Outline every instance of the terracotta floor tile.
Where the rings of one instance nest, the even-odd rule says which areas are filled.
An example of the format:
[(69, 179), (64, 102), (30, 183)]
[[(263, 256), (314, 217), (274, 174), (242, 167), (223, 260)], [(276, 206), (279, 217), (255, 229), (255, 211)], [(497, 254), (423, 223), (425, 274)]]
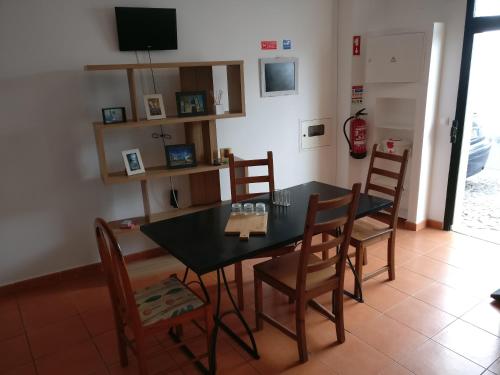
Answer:
[(484, 302), (478, 305), (461, 317), (462, 320), (466, 321), (495, 335), (500, 337), (500, 302), (488, 301), (489, 302)]
[(457, 273), (463, 272), (463, 271), (455, 267), (440, 261), (431, 258), (426, 256), (422, 256), (415, 259), (407, 263), (402, 267), (437, 281), (447, 284), (449, 284), (450, 279), (453, 281)]
[(387, 285), (397, 289), (409, 295), (413, 295), (423, 289), (435, 283), (434, 280), (402, 267), (398, 267), (396, 271), (396, 277), (393, 281), (388, 280), (386, 275), (381, 275), (376, 277), (376, 280), (383, 281)]
[(89, 340), (82, 343), (70, 346), (61, 350), (54, 354), (36, 360), (36, 364), (38, 375), (55, 375), (59, 374), (84, 375), (91, 375), (100, 372), (107, 371), (105, 366), (94, 344)]
[[(356, 327), (367, 322), (375, 319), (381, 315), (379, 311), (373, 308), (365, 303), (360, 303), (350, 298), (345, 300), (344, 301), (344, 324), (346, 330), (351, 331)], [(331, 309), (331, 304), (327, 306)]]
[(483, 258), (484, 257), (477, 254), (482, 250), (478, 249), (474, 249), (474, 256), (472, 256), (470, 247), (457, 248), (447, 244), (438, 247), (425, 255), (429, 257), (446, 263), (460, 268), (469, 269), (480, 266), (484, 265)]
[(248, 363), (244, 363), (232, 368), (219, 371), (220, 375), (259, 375), (259, 372)]
[[(395, 256), (395, 260), (396, 266), (402, 265), (411, 260), (416, 258), (421, 255), (413, 251), (407, 250), (401, 247), (396, 247)], [(385, 242), (383, 246), (372, 247), (368, 247), (368, 254), (377, 258), (387, 263), (387, 246)]]
[(272, 374), (281, 372), (291, 368), (299, 364), (299, 360), (296, 342), (283, 334), (275, 328), (265, 323), (262, 331), (256, 332), (254, 334), (261, 358), (257, 360), (250, 359), (250, 364), (262, 374)]
[(442, 241), (434, 240), (423, 235), (412, 234), (414, 235), (402, 236), (396, 237), (396, 248), (401, 248), (408, 251), (412, 251), (418, 254), (425, 254), (429, 252), (444, 242)]
[(402, 366), (396, 362), (393, 362), (392, 364), (382, 370), (378, 375), (413, 375), (414, 373)]
[(20, 308), (25, 326), (28, 331), (46, 326), (77, 315), (78, 312), (71, 299), (66, 293), (60, 292), (54, 292), (56, 293), (51, 293), (39, 295), (33, 298), (25, 299), (20, 299)]
[(24, 328), (20, 313), (16, 305), (15, 307), (7, 309), (0, 310), (0, 341), (10, 338), (18, 336), (24, 333)]
[(427, 337), (396, 321), (384, 315), (378, 318), (354, 329), (353, 334), (366, 343), (397, 361), (427, 340)]
[(363, 296), (365, 303), (381, 312), (384, 312), (409, 297), (408, 295), (398, 290), (387, 285), (379, 280), (370, 280), (363, 283)]
[(320, 361), (324, 362), (340, 374), (345, 375), (350, 375), (365, 374), (363, 375), (377, 374), (383, 369), (391, 364), (392, 360), (388, 357), (362, 341), (352, 334), (346, 333), (346, 341), (342, 344), (333, 344), (317, 353), (314, 358), (318, 357)]
[(390, 317), (429, 337), (433, 336), (455, 320), (458, 319), (457, 318), (426, 303), (412, 297), (411, 297), (385, 312), (385, 314)]
[(91, 311), (100, 310), (108, 308), (112, 308), (108, 290), (106, 285), (100, 285), (98, 286), (81, 289), (74, 291), (71, 295), (73, 302), (80, 313)]
[(104, 309), (100, 310), (88, 311), (81, 314), (82, 319), (85, 325), (89, 331), (92, 337), (97, 336), (101, 334), (115, 329), (115, 325), (113, 313), (112, 309)]
[(414, 297), (430, 304), (450, 314), (457, 316), (461, 316), (480, 302), (479, 298), (446, 285), (439, 283), (435, 283), (416, 293)]
[(500, 375), (500, 359), (499, 357), (488, 369), (488, 370), (498, 375)]
[(485, 369), (478, 365), (458, 354), (431, 340), (429, 340), (401, 361), (402, 364), (413, 372), (418, 375), (480, 375)]
[(8, 375), (37, 375), (37, 373), (35, 367), (33, 363), (28, 363), (30, 364), (23, 365), (7, 372), (1, 374)]
[(64, 349), (69, 346), (86, 340), (90, 337), (80, 317), (77, 316), (63, 321), (40, 328), (28, 331), (28, 337), (34, 358), (37, 359), (43, 356), (51, 354)]
[(0, 295), (0, 312), (6, 309), (10, 309), (17, 308), (18, 304), (17, 302), (17, 298), (15, 294), (2, 294), (4, 295)]
[(30, 352), (29, 346), (27, 341), (25, 335), (20, 335), (20, 336), (6, 340), (0, 341), (0, 373), (2, 374), (8, 371), (12, 370), (21, 366), (32, 362), (32, 358)]
[[(105, 363), (109, 366), (119, 362), (118, 346), (116, 332), (117, 331), (113, 330), (105, 333), (92, 338), (95, 344)], [(146, 337), (146, 355), (151, 357), (163, 351), (159, 343), (153, 336)], [(129, 359), (135, 358), (133, 354), (129, 352)]]
[(490, 366), (500, 355), (500, 338), (461, 320), (457, 320), (446, 328), (433, 338), (433, 340), (476, 363), (486, 368)]
[(322, 375), (326, 374), (333, 375), (340, 375), (341, 373), (337, 371), (338, 370), (332, 367), (325, 364), (313, 357), (306, 363), (302, 364), (298, 364), (281, 372), (281, 374), (288, 375), (300, 375), (304, 374), (313, 375)]

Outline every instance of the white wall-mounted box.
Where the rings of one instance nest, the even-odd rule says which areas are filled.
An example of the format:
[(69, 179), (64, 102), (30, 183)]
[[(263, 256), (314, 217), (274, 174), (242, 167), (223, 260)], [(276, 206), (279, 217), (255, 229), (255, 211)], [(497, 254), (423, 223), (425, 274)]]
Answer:
[(325, 119), (305, 120), (300, 122), (300, 129), (301, 149), (304, 150), (314, 149), (320, 147), (329, 146), (331, 143), (331, 118), (323, 118)]
[(422, 73), (424, 42), (424, 33), (408, 33), (404, 34), (399, 34), (368, 37), (367, 43), (365, 71), (365, 81), (368, 83), (408, 83), (420, 81)]

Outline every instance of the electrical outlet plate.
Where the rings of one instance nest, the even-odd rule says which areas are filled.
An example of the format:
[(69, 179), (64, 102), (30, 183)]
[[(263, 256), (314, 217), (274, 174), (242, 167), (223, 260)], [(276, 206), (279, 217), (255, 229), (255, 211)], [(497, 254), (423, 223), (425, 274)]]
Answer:
[(309, 120), (304, 120), (300, 121), (300, 140), (301, 150), (309, 150), (327, 146), (331, 145), (331, 118), (325, 118), (321, 119)]

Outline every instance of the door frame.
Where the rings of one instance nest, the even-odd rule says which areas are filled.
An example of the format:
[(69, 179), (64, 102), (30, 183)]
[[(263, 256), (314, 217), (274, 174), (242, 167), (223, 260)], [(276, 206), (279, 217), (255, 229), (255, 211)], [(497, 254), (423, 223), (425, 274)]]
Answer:
[(464, 126), (469, 85), (469, 81), (474, 38), (475, 34), (489, 31), (500, 30), (500, 16), (474, 17), (475, 0), (467, 0), (466, 16), (463, 43), (458, 92), (455, 116), (451, 129), (450, 138), (450, 143), (452, 143), (447, 190), (443, 229), (449, 231), (453, 223), (456, 199), (462, 145), (463, 141)]

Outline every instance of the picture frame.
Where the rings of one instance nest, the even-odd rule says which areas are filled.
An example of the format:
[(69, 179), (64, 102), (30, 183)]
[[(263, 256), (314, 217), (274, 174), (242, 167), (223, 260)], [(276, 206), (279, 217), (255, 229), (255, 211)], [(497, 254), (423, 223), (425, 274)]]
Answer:
[(167, 164), (167, 168), (170, 169), (189, 168), (196, 167), (197, 163), (196, 157), (195, 146), (194, 144), (179, 144), (175, 145), (166, 145), (165, 149)]
[(122, 154), (126, 170), (128, 176), (145, 173), (145, 169), (143, 164), (141, 155), (139, 149), (134, 149), (122, 151)]
[(207, 104), (207, 95), (206, 91), (189, 91), (187, 92), (176, 92), (176, 96), (177, 112), (179, 117), (198, 116), (206, 115), (208, 113)]
[(162, 94), (150, 94), (148, 95), (144, 95), (144, 100), (146, 116), (147, 120), (163, 119), (166, 118), (166, 114)]
[(276, 57), (274, 58), (262, 58), (259, 60), (260, 68), (260, 79), (261, 97), (270, 97), (288, 95), (298, 95), (298, 78), (299, 62), (297, 57)]
[(127, 121), (125, 107), (109, 107), (107, 108), (103, 108), (102, 111), (103, 124), (123, 123)]

